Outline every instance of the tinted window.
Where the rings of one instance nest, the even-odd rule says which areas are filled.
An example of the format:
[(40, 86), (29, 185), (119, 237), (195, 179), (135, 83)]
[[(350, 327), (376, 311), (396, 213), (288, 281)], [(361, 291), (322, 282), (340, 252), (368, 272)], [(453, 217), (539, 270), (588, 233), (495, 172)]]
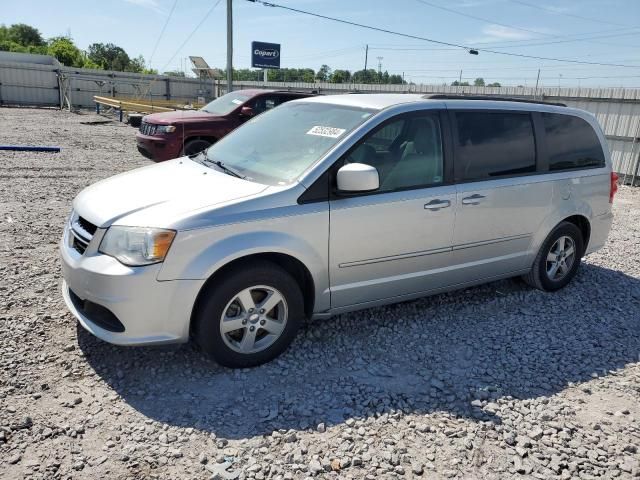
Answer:
[(405, 116), (389, 123), (365, 137), (358, 147), (349, 154), (346, 161), (353, 163), (364, 163), (375, 167), (378, 171), (380, 179), (380, 192), (385, 192), (440, 184), (443, 180), (443, 157), (440, 125), (437, 113), (418, 116)]
[(549, 170), (558, 170), (604, 166), (605, 162), (604, 153), (598, 137), (592, 127), (583, 119), (568, 115), (544, 113), (542, 117), (546, 134), (546, 141), (549, 158)]
[(528, 113), (478, 112), (456, 112), (456, 116), (458, 131), (458, 144), (456, 160), (456, 176), (458, 180), (477, 180), (527, 173), (536, 171), (535, 156), (535, 146), (532, 122)]
[(273, 108), (281, 103), (282, 103), (283, 99), (278, 96), (261, 96), (254, 100), (250, 105), (256, 115)]

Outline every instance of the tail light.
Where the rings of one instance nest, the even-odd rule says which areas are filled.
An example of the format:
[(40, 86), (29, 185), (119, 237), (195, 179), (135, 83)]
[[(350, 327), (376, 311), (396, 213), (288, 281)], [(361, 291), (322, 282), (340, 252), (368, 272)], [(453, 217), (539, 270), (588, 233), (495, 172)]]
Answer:
[(613, 203), (614, 197), (618, 190), (618, 181), (619, 177), (616, 172), (611, 172), (610, 182), (610, 186), (609, 203)]

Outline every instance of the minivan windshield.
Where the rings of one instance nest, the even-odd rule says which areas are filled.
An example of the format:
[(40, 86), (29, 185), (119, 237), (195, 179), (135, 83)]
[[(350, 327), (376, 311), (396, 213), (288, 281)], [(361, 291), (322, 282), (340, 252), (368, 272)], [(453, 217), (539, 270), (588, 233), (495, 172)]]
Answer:
[(356, 127), (374, 114), (373, 110), (322, 103), (304, 102), (289, 102), (253, 118), (245, 124), (210, 147), (206, 152), (207, 158), (211, 161), (221, 162), (247, 179), (271, 185), (285, 185), (294, 181), (332, 147)]
[(201, 108), (202, 111), (219, 115), (226, 115), (246, 102), (250, 97), (239, 92), (232, 92), (219, 97)]

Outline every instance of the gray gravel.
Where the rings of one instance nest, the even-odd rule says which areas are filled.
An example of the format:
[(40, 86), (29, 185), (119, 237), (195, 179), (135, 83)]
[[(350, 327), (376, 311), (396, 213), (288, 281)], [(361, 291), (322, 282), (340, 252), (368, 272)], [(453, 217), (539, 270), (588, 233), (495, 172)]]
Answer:
[(615, 203), (616, 221), (606, 248), (587, 258), (571, 286), (553, 295), (532, 290), (519, 281), (510, 280), (384, 308), (372, 309), (305, 326), (287, 354), (269, 365), (237, 372), (216, 366), (189, 345), (172, 348), (120, 348), (101, 342), (79, 328), (61, 301), (57, 243), (73, 197), (83, 187), (113, 174), (149, 163), (135, 152), (134, 129), (120, 124), (86, 125), (97, 117), (50, 110), (0, 108), (0, 137), (3, 143), (60, 144), (62, 154), (0, 153), (0, 478), (302, 479), (485, 478), (627, 478), (640, 477), (640, 189), (622, 188)]

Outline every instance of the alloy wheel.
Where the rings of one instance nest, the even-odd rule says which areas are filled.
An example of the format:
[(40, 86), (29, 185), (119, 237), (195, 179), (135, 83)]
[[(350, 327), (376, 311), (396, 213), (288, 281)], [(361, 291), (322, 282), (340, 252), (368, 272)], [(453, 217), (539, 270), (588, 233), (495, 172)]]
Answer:
[(547, 255), (546, 264), (546, 269), (547, 277), (553, 281), (560, 281), (566, 276), (571, 269), (575, 260), (576, 253), (575, 242), (570, 236), (565, 235), (558, 238), (553, 244)]
[(278, 340), (285, 328), (288, 317), (288, 307), (284, 296), (275, 288), (263, 285), (257, 285), (245, 289), (235, 295), (224, 309), (220, 321), (220, 330), (223, 340), (227, 346), (238, 353), (251, 354), (259, 352), (268, 348)]

